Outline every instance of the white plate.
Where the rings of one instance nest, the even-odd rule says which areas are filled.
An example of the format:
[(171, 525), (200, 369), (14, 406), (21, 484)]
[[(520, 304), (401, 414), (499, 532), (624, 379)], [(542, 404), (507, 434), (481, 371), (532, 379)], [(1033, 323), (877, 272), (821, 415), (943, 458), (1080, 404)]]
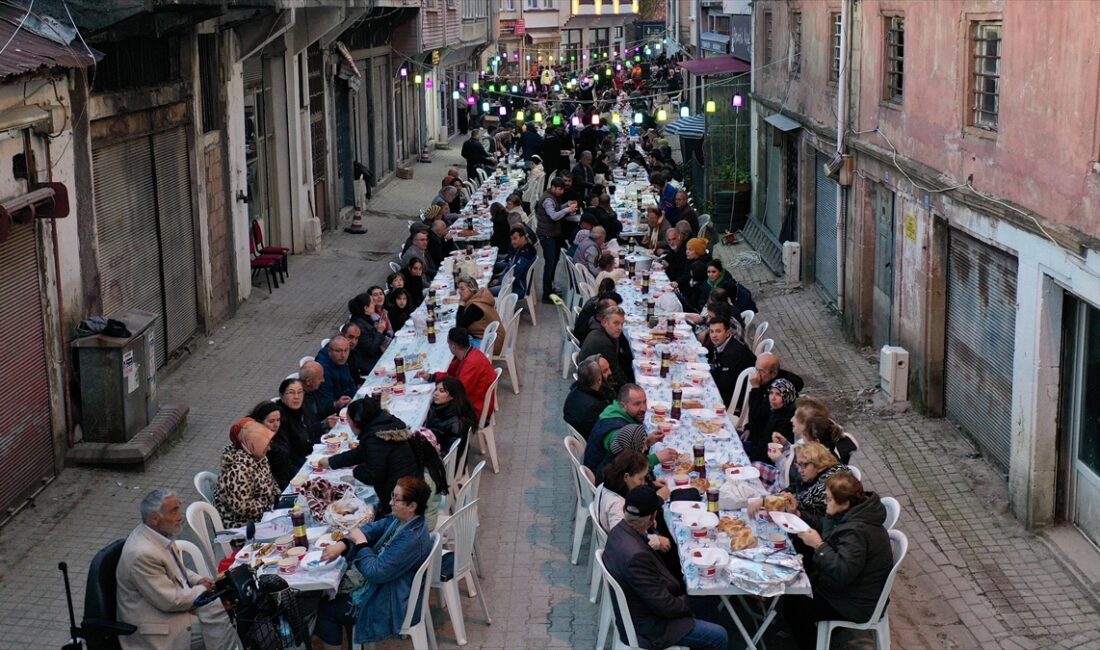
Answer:
[(730, 557), (728, 553), (720, 548), (707, 547), (692, 549), (689, 553), (689, 558), (692, 563), (701, 568), (708, 568), (714, 566), (720, 568), (725, 566), (730, 562)]
[(711, 512), (704, 510), (700, 512), (688, 512), (682, 515), (682, 522), (690, 528), (704, 528), (708, 529), (716, 527), (719, 521), (718, 516)]
[(682, 501), (675, 501), (670, 503), (669, 508), (672, 513), (679, 515), (684, 515), (690, 513), (697, 513), (706, 512), (706, 506), (702, 502)]
[(332, 566), (332, 562), (323, 562), (321, 559), (322, 555), (322, 551), (318, 550), (314, 550), (307, 553), (303, 556), (300, 565), (304, 569), (308, 571), (323, 570)]
[(728, 480), (741, 480), (741, 481), (758, 479), (761, 476), (759, 470), (755, 467), (750, 465), (734, 468), (729, 468), (723, 471)]
[(809, 524), (793, 514), (780, 511), (769, 511), (769, 514), (774, 522), (787, 532), (796, 534), (810, 530)]

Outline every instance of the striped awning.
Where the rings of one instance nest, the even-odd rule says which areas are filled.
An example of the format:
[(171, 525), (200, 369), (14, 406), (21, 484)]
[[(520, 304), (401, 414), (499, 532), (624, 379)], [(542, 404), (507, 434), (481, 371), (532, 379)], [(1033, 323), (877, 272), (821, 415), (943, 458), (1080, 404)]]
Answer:
[(669, 135), (677, 135), (683, 138), (694, 139), (703, 139), (705, 132), (705, 116), (701, 115), (696, 115), (675, 120), (665, 125), (664, 132)]

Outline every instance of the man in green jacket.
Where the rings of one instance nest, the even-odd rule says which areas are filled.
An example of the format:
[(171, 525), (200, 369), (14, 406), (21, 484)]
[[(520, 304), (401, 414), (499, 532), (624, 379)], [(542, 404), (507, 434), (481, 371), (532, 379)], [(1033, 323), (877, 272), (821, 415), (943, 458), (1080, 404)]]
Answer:
[[(663, 440), (665, 434), (657, 432), (645, 436), (644, 421), (647, 404), (645, 391), (638, 384), (628, 383), (620, 388), (617, 400), (608, 405), (601, 413), (588, 438), (583, 463), (587, 467), (593, 472), (598, 486), (603, 480), (603, 469), (613, 460), (612, 444), (621, 430), (628, 426), (633, 425), (630, 432), (634, 440), (630, 447), (644, 453), (652, 445)], [(652, 467), (661, 461), (676, 458), (677, 452), (673, 449), (666, 449), (654, 454), (649, 454), (649, 462)]]

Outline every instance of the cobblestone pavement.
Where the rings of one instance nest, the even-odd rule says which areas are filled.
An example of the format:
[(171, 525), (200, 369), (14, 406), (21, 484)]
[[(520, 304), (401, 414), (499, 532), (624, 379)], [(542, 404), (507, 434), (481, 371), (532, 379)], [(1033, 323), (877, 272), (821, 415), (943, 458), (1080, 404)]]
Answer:
[[(855, 459), (871, 489), (899, 498), (904, 508), (899, 526), (912, 542), (891, 601), (894, 646), (899, 648), (1100, 647), (1100, 620), (1096, 598), (1053, 559), (1040, 537), (1026, 532), (1008, 513), (1005, 482), (946, 421), (909, 414), (883, 414), (868, 406), (868, 392), (876, 385), (876, 359), (844, 342), (838, 327), (813, 288), (787, 289), (759, 263), (734, 268), (734, 274), (752, 288), (785, 364), (805, 376), (808, 391), (825, 397), (862, 446)], [(57, 648), (65, 641), (67, 622), (57, 560), (69, 561), (79, 617), (87, 565), (96, 548), (127, 534), (136, 522), (139, 497), (156, 484), (174, 487), (189, 501), (196, 498), (191, 478), (198, 469), (216, 468), (229, 423), (275, 390), (276, 383), (342, 319), (347, 297), (386, 275), (385, 263), (405, 235), (405, 219), (433, 195), (447, 166), (460, 162), (456, 150), (434, 152), (435, 163), (415, 166), (416, 180), (394, 182), (378, 191), (368, 214), (369, 235), (327, 234), (321, 253), (292, 257), (290, 282), (271, 296), (258, 289), (232, 320), (197, 342), (195, 352), (162, 380), (162, 397), (192, 406), (185, 436), (153, 462), (146, 473), (69, 468), (0, 534), (0, 648)], [(522, 393), (515, 395), (504, 377), (497, 434), (502, 472), (483, 476), (479, 545), (485, 574), (482, 582), (493, 623), (487, 626), (474, 598), (464, 600), (470, 648), (586, 648), (594, 644), (596, 611), (587, 601), (589, 566), (569, 564), (574, 495), (562, 441), (560, 410), (569, 383), (560, 378), (558, 324), (550, 307), (539, 305), (540, 326), (532, 329), (526, 318), (517, 343)], [(432, 609), (441, 647), (453, 647), (455, 638), (445, 610)], [(734, 263), (746, 249), (719, 247), (720, 255)], [(770, 633), (768, 648), (789, 648), (789, 640)], [(408, 642), (387, 642), (379, 648), (408, 648)]]

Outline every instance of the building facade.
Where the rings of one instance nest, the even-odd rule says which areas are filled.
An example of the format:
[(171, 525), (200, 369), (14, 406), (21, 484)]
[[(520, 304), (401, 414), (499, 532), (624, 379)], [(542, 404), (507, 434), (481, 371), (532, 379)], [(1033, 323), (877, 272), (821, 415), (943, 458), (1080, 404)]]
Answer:
[(800, 278), (815, 285), (839, 313), (851, 337), (862, 345), (898, 345), (910, 351), (909, 395), (915, 407), (950, 418), (1007, 477), (1013, 510), (1029, 527), (1069, 520), (1095, 542), (1100, 540), (1100, 344), (1100, 221), (1096, 216), (1100, 193), (1100, 125), (1097, 96), (1100, 62), (1085, 54), (1100, 23), (1100, 7), (1090, 3), (1006, 3), (980, 0), (931, 3), (876, 1), (778, 2), (754, 2), (754, 217), (749, 223), (762, 249), (773, 250), (787, 240), (801, 244)]

